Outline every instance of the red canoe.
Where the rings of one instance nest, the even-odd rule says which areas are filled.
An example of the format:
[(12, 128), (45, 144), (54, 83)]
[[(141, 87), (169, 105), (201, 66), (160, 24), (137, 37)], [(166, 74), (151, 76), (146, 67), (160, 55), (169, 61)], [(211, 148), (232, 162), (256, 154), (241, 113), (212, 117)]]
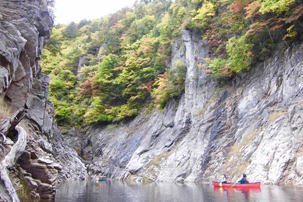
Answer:
[(214, 187), (224, 187), (239, 188), (260, 188), (261, 184), (261, 182), (259, 182), (244, 184), (232, 183), (228, 184), (214, 181), (213, 182)]

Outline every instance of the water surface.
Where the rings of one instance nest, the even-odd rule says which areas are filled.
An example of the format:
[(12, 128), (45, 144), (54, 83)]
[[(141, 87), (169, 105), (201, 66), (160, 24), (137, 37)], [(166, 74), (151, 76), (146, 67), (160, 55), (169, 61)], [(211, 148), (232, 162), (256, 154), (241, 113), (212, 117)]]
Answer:
[(92, 180), (86, 180), (84, 181), (69, 181), (63, 184), (58, 188), (55, 201), (58, 202), (218, 202), (222, 201), (241, 202), (247, 201), (266, 202), (287, 202), (292, 201), (296, 202), (303, 201), (303, 187), (288, 187), (264, 185), (259, 189), (215, 188), (211, 185), (206, 184), (184, 183), (186, 184), (165, 183), (131, 184), (119, 181), (110, 181), (100, 182)]

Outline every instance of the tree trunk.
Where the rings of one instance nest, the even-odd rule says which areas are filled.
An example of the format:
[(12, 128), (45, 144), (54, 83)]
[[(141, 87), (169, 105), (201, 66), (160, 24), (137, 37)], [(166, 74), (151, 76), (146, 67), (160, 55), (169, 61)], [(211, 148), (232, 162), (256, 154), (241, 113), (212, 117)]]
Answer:
[(24, 118), (25, 114), (25, 110), (23, 109), (19, 109), (11, 118), (6, 120), (0, 127), (0, 133), (2, 133), (6, 136), (11, 132), (15, 130), (15, 126)]
[(21, 202), (20, 201), (11, 181), (9, 177), (9, 173), (8, 168), (9, 168), (13, 167), (18, 159), (24, 151), (27, 143), (27, 134), (25, 130), (21, 127), (17, 126), (18, 123), (24, 118), (25, 114), (25, 110), (23, 109), (19, 109), (12, 117), (4, 122), (0, 127), (1, 143), (2, 148), (6, 141), (6, 137), (9, 137), (11, 133), (15, 133), (16, 130), (18, 133), (17, 139), (15, 143), (11, 148), (11, 149), (7, 155), (3, 157), (0, 163), (0, 178), (2, 181), (4, 185), (4, 187), (9, 197), (10, 198), (6, 197), (2, 199), (6, 201), (19, 202)]
[(20, 201), (11, 181), (9, 177), (8, 171), (7, 169), (15, 165), (16, 162), (20, 156), (24, 151), (27, 143), (26, 139), (27, 135), (26, 131), (21, 127), (17, 126), (16, 129), (18, 132), (18, 139), (11, 149), (9, 153), (3, 158), (5, 159), (1, 161), (0, 166), (0, 177), (3, 182), (6, 189), (11, 198), (12, 202), (18, 202)]

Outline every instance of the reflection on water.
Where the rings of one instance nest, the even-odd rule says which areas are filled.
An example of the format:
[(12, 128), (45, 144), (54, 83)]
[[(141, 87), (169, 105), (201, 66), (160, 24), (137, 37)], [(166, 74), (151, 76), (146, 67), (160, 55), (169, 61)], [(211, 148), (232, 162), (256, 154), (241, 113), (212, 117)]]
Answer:
[(257, 200), (259, 198), (256, 196), (260, 196), (261, 194), (261, 188), (226, 188), (214, 187), (214, 191), (218, 193), (218, 194), (225, 195), (225, 201), (261, 201), (263, 200), (260, 198)]
[(88, 180), (83, 181), (70, 181), (60, 186), (57, 191), (55, 202), (138, 202), (197, 202), (210, 202), (227, 201), (238, 202), (251, 201), (266, 202), (273, 201), (277, 202), (296, 201), (303, 201), (303, 188), (295, 187), (283, 187), (277, 186), (261, 185), (261, 189), (251, 188), (239, 189), (241, 188), (214, 188), (213, 185), (208, 185), (189, 183), (184, 184), (166, 183), (133, 184), (129, 184), (121, 181), (103, 181), (103, 182)]

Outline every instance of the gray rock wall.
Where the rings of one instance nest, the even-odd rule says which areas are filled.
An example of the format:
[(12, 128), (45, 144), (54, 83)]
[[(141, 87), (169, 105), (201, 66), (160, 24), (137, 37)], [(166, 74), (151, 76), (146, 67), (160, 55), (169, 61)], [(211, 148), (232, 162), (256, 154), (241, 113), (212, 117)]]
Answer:
[[(43, 47), (50, 36), (53, 22), (49, 14), (46, 0), (24, 0), (20, 1), (0, 0), (0, 102), (1, 112), (6, 112), (6, 117), (1, 114), (0, 127), (2, 121), (8, 119), (16, 110), (21, 109), (25, 110), (26, 114), (24, 119), (18, 124), (25, 129), (27, 136), (27, 143), (25, 151), (21, 156), (14, 167), (10, 167), (10, 176), (20, 200), (33, 201), (48, 200), (52, 201), (54, 199), (56, 186), (63, 180), (70, 178), (84, 178), (86, 174), (85, 166), (74, 150), (67, 146), (54, 120), (54, 111), (52, 103), (47, 98), (49, 82), (49, 77), (41, 73), (41, 68), (39, 62), (42, 52)], [(13, 131), (7, 135), (6, 141), (0, 141), (0, 158), (2, 159), (11, 149), (14, 142), (18, 138)], [(9, 193), (4, 187), (3, 181), (0, 178), (0, 200), (10, 201)], [(5, 137), (1, 133), (1, 138)]]
[(242, 173), (246, 173), (251, 181), (260, 181), (264, 183), (277, 183), (303, 185), (303, 181), (301, 168), (303, 164), (302, 135), (303, 120), (302, 116), (303, 104), (303, 70), (302, 66), (303, 56), (303, 45), (295, 45), (291, 47), (280, 46), (272, 57), (255, 67), (248, 73), (243, 73), (232, 80), (222, 85), (214, 81), (199, 67), (208, 53), (207, 46), (196, 34), (183, 29), (181, 39), (177, 39), (172, 45), (172, 67), (176, 61), (185, 61), (187, 66), (187, 74), (185, 86), (185, 93), (180, 100), (172, 100), (163, 111), (154, 111), (149, 114), (144, 113), (128, 123), (121, 124), (116, 127), (112, 126), (100, 128), (96, 127), (91, 130), (84, 151), (92, 154), (92, 158), (95, 165), (90, 167), (90, 173), (96, 173), (100, 172), (113, 178), (138, 180), (167, 181), (198, 181), (209, 182), (213, 180), (222, 180), (222, 175), (227, 174), (234, 181), (240, 180)]

